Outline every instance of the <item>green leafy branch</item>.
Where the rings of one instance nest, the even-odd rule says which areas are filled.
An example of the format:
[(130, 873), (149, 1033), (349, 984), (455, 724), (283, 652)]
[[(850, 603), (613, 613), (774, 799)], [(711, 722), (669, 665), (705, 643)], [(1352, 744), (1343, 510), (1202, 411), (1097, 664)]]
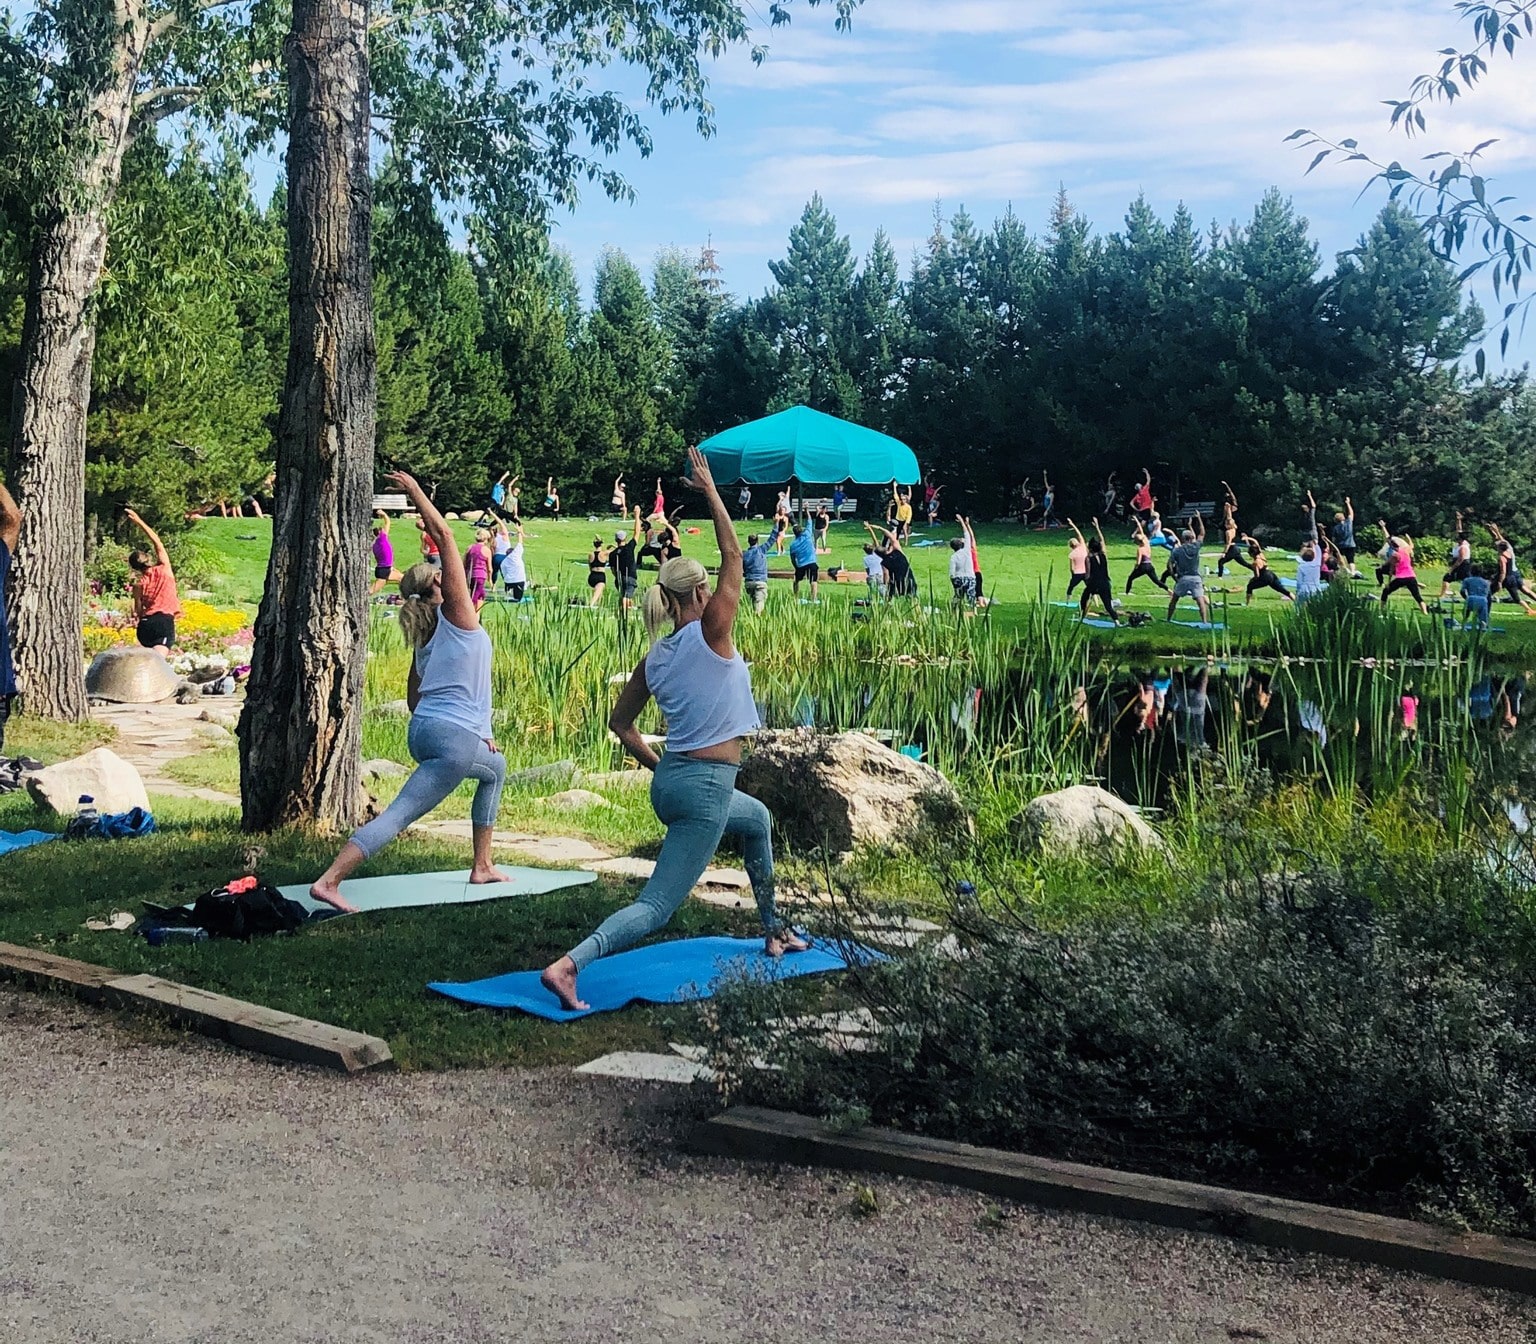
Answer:
[[(1506, 215), (1502, 209), (1515, 198), (1509, 196), (1489, 197), (1489, 180), (1480, 170), (1480, 158), (1498, 140), (1490, 138), (1463, 152), (1437, 151), (1422, 158), (1434, 168), (1415, 170), (1394, 159), (1385, 163), (1362, 150), (1354, 138), (1335, 140), (1303, 127), (1285, 138), (1315, 152), (1306, 171), (1308, 175), (1328, 160), (1363, 163), (1373, 170), (1360, 195), (1378, 183), (1386, 184), (1391, 200), (1403, 200), (1418, 216), (1438, 255), (1451, 263), (1461, 258), (1472, 239), (1484, 254), (1459, 272), (1461, 283), (1487, 272), (1496, 299), (1505, 299), (1499, 337), (1501, 358), (1507, 351), (1512, 322), (1518, 314), (1522, 333), (1533, 295), (1521, 295), (1521, 285), (1533, 259), (1529, 213)], [(1475, 41), (1469, 49), (1444, 48), (1439, 70), (1415, 78), (1407, 98), (1382, 100), (1391, 109), (1390, 126), (1411, 136), (1426, 130), (1425, 104), (1441, 101), (1449, 104), (1469, 91), (1488, 71), (1487, 59), (1502, 51), (1512, 58), (1521, 41), (1536, 35), (1536, 0), (1457, 0), (1456, 12), (1472, 21)], [(1480, 348), (1474, 356), (1479, 377), (1486, 371), (1486, 353)]]

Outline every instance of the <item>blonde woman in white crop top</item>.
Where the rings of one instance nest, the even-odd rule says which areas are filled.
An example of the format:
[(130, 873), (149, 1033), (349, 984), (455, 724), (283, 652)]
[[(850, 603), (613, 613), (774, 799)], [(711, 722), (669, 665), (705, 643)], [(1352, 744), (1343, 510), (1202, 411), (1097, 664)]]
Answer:
[(399, 628), (414, 653), (407, 683), (407, 698), (412, 714), (406, 743), (418, 766), (392, 802), (379, 816), (356, 831), (327, 870), (310, 888), (311, 897), (347, 914), (356, 908), (341, 895), (340, 884), (355, 868), (449, 796), (466, 779), (477, 784), (471, 810), (473, 863), (467, 880), (474, 885), (508, 881), (492, 862), (493, 831), (507, 767), (493, 737), (491, 677), (492, 645), (480, 622), (450, 526), (413, 478), (399, 471), (386, 478), (410, 497), (441, 556), (441, 565), (417, 564), (400, 576)]
[[(691, 472), (683, 483), (703, 493), (714, 522), (722, 563), (713, 593), (703, 566), (689, 556), (667, 560), (644, 600), (644, 617), (654, 642), (619, 696), (608, 724), (629, 752), (653, 773), (650, 799), (667, 832), (652, 875), (636, 901), (608, 918), (592, 935), (544, 970), (541, 981), (570, 1013), (588, 1010), (577, 991), (577, 975), (590, 961), (625, 950), (665, 925), (698, 882), (725, 833), (740, 837), (765, 934), (765, 950), (771, 955), (804, 950), (808, 944), (780, 924), (775, 907), (770, 815), (762, 803), (734, 789), (745, 735), (759, 727), (748, 670), (731, 637), (743, 585), (740, 544), (703, 455), (696, 448), (689, 451)], [(667, 720), (667, 752), (659, 758), (635, 727), (640, 714), (653, 697)], [(669, 622), (673, 632), (658, 637)]]

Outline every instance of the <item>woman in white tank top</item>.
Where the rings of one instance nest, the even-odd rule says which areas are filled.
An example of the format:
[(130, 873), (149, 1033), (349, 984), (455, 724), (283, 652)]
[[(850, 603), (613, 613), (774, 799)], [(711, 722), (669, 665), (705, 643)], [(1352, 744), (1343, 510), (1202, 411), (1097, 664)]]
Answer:
[(508, 881), (492, 862), (492, 837), (507, 765), (493, 737), (491, 689), (492, 645), (479, 619), (451, 529), (415, 479), (400, 471), (386, 478), (409, 495), (441, 556), (441, 565), (417, 564), (400, 577), (400, 629), (415, 653), (406, 689), (412, 713), (407, 745), (418, 766), (385, 812), (355, 832), (328, 869), (310, 888), (311, 897), (348, 914), (356, 908), (341, 895), (340, 884), (356, 867), (441, 802), (467, 778), (477, 782), (471, 813), (474, 859), (467, 881), (475, 885)]
[[(644, 617), (654, 642), (621, 692), (608, 724), (630, 753), (653, 773), (651, 801), (667, 832), (652, 875), (636, 901), (608, 918), (593, 934), (543, 971), (542, 983), (570, 1013), (588, 1010), (577, 991), (577, 975), (592, 960), (624, 950), (665, 925), (697, 884), (725, 833), (740, 836), (765, 935), (765, 949), (771, 956), (806, 949), (806, 943), (779, 923), (775, 906), (770, 815), (762, 803), (734, 789), (745, 735), (760, 726), (747, 667), (731, 638), (743, 584), (741, 547), (703, 455), (690, 448), (691, 473), (684, 483), (703, 492), (713, 518), (721, 559), (716, 589), (711, 593), (706, 572), (696, 559), (679, 556), (666, 562), (644, 600)], [(667, 751), (659, 758), (635, 727), (638, 716), (654, 696), (667, 722)], [(674, 630), (664, 638), (656, 638), (668, 621)]]

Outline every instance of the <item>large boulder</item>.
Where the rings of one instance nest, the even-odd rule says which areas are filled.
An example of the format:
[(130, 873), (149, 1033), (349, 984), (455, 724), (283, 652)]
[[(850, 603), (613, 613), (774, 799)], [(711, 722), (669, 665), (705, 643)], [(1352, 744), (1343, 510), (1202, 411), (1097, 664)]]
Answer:
[(1053, 850), (1117, 850), (1130, 847), (1166, 852), (1166, 844), (1134, 807), (1102, 788), (1091, 785), (1078, 785), (1034, 798), (1015, 821), (1015, 830), (1026, 843), (1045, 846)]
[(862, 846), (905, 846), (920, 835), (952, 830), (966, 825), (965, 812), (955, 787), (938, 771), (859, 733), (823, 734), (809, 728), (758, 733), (741, 770), (737, 787), (767, 805), (781, 834), (794, 846), (809, 849), (819, 847), (841, 855)]
[(96, 655), (86, 673), (86, 689), (89, 696), (98, 699), (128, 704), (157, 703), (176, 695), (180, 680), (160, 654), (137, 645), (110, 648)]
[(140, 775), (133, 765), (106, 748), (98, 748), (82, 756), (44, 768), (27, 777), (27, 789), (36, 803), (64, 815), (74, 815), (81, 795), (90, 795), (98, 812), (105, 815), (123, 813), (137, 807), (149, 810), (149, 799)]

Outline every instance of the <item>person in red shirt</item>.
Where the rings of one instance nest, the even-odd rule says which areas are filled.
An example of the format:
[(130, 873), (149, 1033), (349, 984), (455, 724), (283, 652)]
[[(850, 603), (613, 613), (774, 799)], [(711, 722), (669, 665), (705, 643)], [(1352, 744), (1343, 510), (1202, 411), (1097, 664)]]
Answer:
[(167, 657), (175, 642), (175, 620), (182, 614), (176, 581), (167, 552), (160, 537), (132, 508), (126, 508), (125, 517), (145, 534), (153, 549), (153, 555), (140, 548), (129, 555), (129, 564), (137, 576), (132, 586), (132, 593), (137, 639), (141, 646), (153, 649), (163, 657)]
[(423, 521), (418, 518), (416, 525), (421, 532), (421, 542), (424, 562), (437, 568), (443, 567), (439, 549)]
[(1150, 473), (1144, 468), (1141, 481), (1131, 500), (1131, 509), (1140, 519), (1144, 527), (1149, 522), (1153, 504)]

